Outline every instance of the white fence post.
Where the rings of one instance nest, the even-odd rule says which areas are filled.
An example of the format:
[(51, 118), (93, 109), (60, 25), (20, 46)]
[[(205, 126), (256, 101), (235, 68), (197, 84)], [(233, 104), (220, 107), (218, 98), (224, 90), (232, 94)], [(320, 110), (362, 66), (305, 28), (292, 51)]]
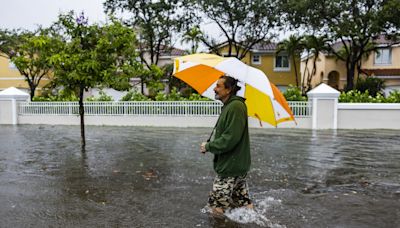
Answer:
[(16, 125), (18, 122), (18, 105), (17, 101), (25, 101), (29, 99), (30, 95), (22, 91), (15, 88), (15, 87), (11, 87), (7, 89), (0, 92), (0, 124), (11, 124)]
[(307, 94), (310, 102), (312, 102), (312, 129), (337, 129), (338, 115), (338, 99), (340, 92), (327, 85), (323, 83), (318, 86), (309, 92)]

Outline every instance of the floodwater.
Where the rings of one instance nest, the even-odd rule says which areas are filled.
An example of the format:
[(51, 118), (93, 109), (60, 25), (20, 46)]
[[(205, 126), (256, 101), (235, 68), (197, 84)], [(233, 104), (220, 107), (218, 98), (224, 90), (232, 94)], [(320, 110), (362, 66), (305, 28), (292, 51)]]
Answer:
[(256, 206), (255, 211), (237, 210), (226, 213), (225, 218), (215, 218), (206, 213), (204, 208), (214, 175), (212, 168), (212, 154), (199, 154), (199, 144), (207, 138), (211, 129), (206, 128), (102, 127), (86, 126), (87, 145), (85, 154), (80, 151), (80, 131), (78, 126), (22, 125), (16, 127), (2, 125), (0, 132), (0, 227), (196, 227), (359, 227), (400, 227), (400, 132), (388, 130), (334, 130), (318, 131), (291, 129), (251, 129), (252, 168), (249, 174), (249, 183), (251, 194)]

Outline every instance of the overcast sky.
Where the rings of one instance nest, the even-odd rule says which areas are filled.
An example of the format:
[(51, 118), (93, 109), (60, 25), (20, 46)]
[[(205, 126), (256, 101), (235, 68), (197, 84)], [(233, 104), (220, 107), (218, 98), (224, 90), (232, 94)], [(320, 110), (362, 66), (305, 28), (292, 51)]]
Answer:
[(106, 17), (103, 11), (103, 4), (104, 0), (0, 0), (0, 28), (5, 29), (5, 28), (10, 29), (22, 28), (30, 30), (36, 29), (38, 25), (42, 25), (43, 27), (47, 27), (57, 20), (59, 13), (65, 13), (74, 10), (77, 14), (83, 11), (89, 18), (89, 23), (98, 22), (105, 22)]
[[(30, 30), (34, 30), (40, 25), (44, 27), (50, 26), (53, 22), (57, 21), (57, 18), (60, 13), (66, 13), (72, 10), (77, 14), (83, 11), (89, 19), (89, 23), (100, 23), (106, 21), (106, 16), (103, 11), (103, 2), (106, 0), (0, 0), (0, 29), (14, 29), (21, 28)], [(188, 44), (181, 44), (178, 40), (172, 44), (179, 48), (187, 49), (191, 46)], [(206, 26), (208, 32), (215, 33), (218, 31), (215, 26)]]
[[(106, 16), (103, 11), (103, 2), (106, 0), (0, 0), (0, 29), (16, 29), (21, 28), (30, 30), (34, 30), (40, 25), (47, 27), (57, 20), (59, 14), (68, 12), (74, 10), (76, 14), (80, 14), (82, 10), (89, 19), (89, 23), (101, 23), (106, 21)], [(182, 44), (178, 41), (173, 43), (175, 47), (186, 49), (189, 48), (189, 44)]]

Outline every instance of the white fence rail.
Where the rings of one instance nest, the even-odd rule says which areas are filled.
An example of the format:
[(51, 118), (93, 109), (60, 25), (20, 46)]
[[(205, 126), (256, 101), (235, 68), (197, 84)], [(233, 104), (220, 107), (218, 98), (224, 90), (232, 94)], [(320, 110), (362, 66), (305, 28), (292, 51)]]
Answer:
[[(132, 101), (128, 102), (84, 102), (85, 115), (99, 116), (110, 115), (139, 115), (184, 116), (216, 116), (220, 113), (222, 105), (221, 103), (213, 101)], [(79, 107), (78, 102), (21, 102), (19, 105), (19, 115), (79, 115)], [(311, 102), (288, 102), (296, 118), (297, 117), (310, 117), (311, 113)]]

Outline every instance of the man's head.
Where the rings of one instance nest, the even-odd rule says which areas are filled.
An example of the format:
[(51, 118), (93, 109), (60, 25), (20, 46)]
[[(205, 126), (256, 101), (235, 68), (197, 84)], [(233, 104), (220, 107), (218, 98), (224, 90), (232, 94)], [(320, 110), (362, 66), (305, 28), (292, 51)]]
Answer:
[(236, 95), (237, 91), (239, 91), (241, 87), (237, 85), (238, 80), (232, 77), (227, 75), (222, 75), (218, 80), (215, 88), (214, 89), (215, 94), (215, 98), (222, 101), (224, 103), (228, 100), (231, 95)]

